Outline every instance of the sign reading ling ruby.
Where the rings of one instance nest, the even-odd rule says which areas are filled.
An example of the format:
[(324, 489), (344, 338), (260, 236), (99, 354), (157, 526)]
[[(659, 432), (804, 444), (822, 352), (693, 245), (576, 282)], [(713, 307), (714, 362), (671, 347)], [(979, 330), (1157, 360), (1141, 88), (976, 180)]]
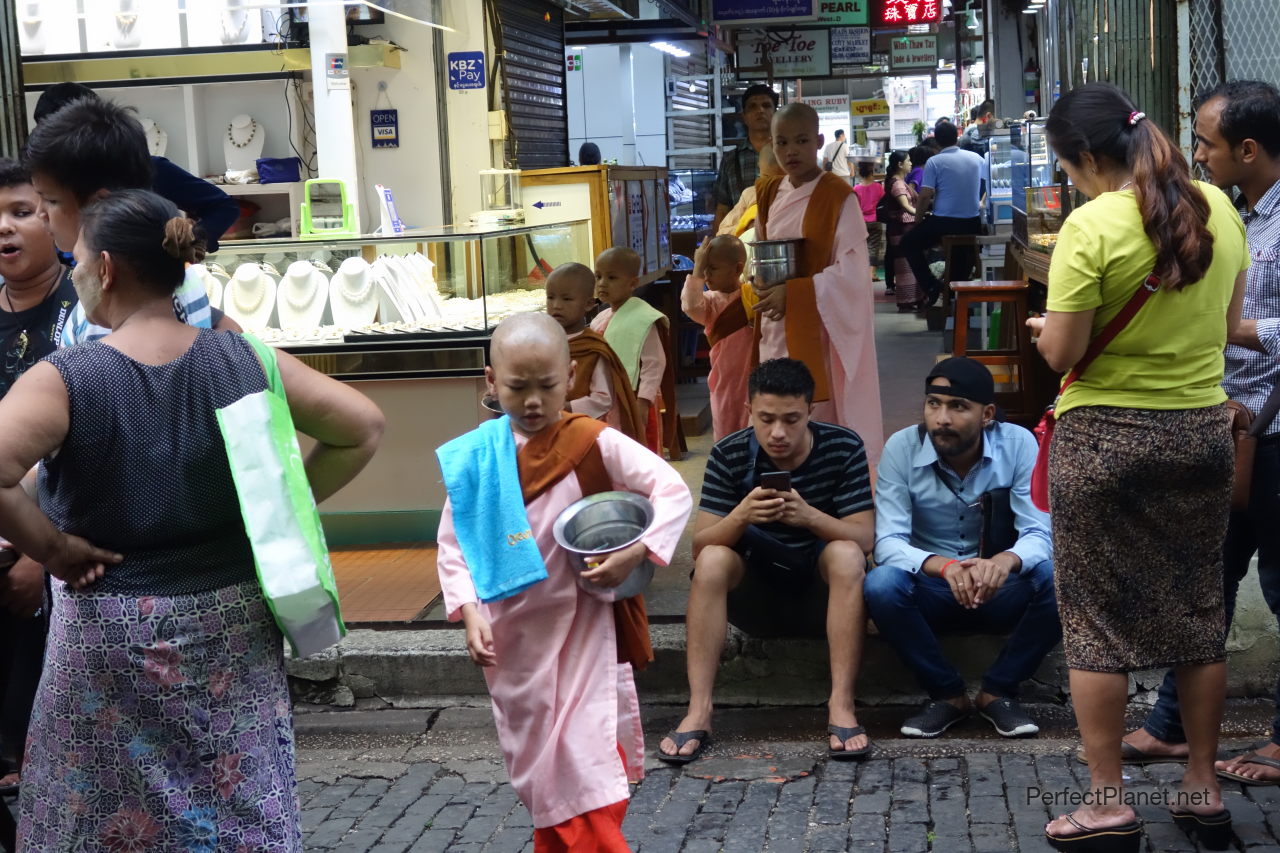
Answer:
[(878, 0), (872, 25), (879, 27), (897, 27), (916, 24), (938, 23), (941, 19), (942, 0)]

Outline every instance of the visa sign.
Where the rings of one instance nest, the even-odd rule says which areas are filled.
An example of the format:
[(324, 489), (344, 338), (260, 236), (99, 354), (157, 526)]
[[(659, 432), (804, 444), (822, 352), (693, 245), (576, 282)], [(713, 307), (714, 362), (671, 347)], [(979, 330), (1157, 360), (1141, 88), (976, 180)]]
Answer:
[(474, 89), (481, 89), (485, 87), (485, 57), (483, 51), (467, 51), (465, 52), (452, 52), (447, 55), (448, 78), (449, 88), (457, 90)]

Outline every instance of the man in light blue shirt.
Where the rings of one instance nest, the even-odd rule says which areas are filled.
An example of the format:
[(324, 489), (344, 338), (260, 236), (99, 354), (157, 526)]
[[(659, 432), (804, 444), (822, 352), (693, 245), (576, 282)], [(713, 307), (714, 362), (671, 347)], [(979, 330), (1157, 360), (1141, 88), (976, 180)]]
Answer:
[[(941, 283), (928, 267), (927, 252), (940, 244), (944, 236), (980, 234), (982, 226), (981, 214), (985, 185), (984, 175), (985, 161), (981, 155), (957, 147), (958, 130), (952, 123), (942, 122), (935, 131), (935, 137), (943, 149), (926, 163), (916, 207), (916, 224), (901, 240), (899, 249), (905, 257), (931, 305), (941, 293)], [(961, 249), (956, 252), (954, 268), (967, 278), (974, 265), (973, 252)]]
[[(901, 732), (908, 737), (936, 737), (976, 709), (1005, 737), (1031, 736), (1040, 729), (1016, 701), (1020, 684), (1031, 676), (1061, 638), (1054, 586), (1049, 518), (1030, 502), (1030, 478), (1038, 447), (1030, 431), (996, 420), (994, 382), (988, 368), (970, 358), (950, 358), (936, 365), (927, 378), (923, 425), (902, 430), (887, 441), (878, 470), (875, 498), (876, 526), (875, 567), (864, 580), (864, 599), (878, 630), (913, 672), (930, 697), (921, 712), (905, 721)], [(969, 700), (961, 674), (944, 657), (936, 636), (941, 632), (1011, 633), (1002, 651), (985, 674), (976, 701)]]

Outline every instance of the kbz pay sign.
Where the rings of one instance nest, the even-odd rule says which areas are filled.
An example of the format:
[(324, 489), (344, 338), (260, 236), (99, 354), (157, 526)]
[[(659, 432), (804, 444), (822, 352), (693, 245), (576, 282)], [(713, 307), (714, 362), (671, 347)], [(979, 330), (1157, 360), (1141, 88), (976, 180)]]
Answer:
[(482, 89), (485, 85), (485, 59), (483, 51), (449, 52), (447, 59), (449, 88), (457, 90), (474, 89)]

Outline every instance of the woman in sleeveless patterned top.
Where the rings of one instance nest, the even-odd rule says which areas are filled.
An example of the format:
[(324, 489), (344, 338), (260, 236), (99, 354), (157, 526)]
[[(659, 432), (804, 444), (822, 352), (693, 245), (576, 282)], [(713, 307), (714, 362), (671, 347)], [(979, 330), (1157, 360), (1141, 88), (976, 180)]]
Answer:
[[(294, 773), (292, 724), (281, 639), (260, 592), (215, 411), (266, 386), (264, 371), (252, 348), (239, 335), (191, 328), (175, 319), (170, 298), (187, 264), (204, 255), (190, 224), (171, 203), (147, 191), (117, 191), (84, 211), (73, 282), (91, 320), (114, 330), (103, 340), (60, 350), (29, 370), (0, 403), (0, 532), (57, 578), (46, 665), (33, 714), (20, 804), (19, 846), (32, 851), (87, 849), (118, 851), (301, 851)], [(279, 369), (297, 428), (319, 441), (306, 463), (315, 498), (321, 501), (351, 480), (372, 456), (384, 428), (381, 412), (361, 394), (279, 353)], [(19, 486), (22, 474), (43, 459), (39, 506)]]

